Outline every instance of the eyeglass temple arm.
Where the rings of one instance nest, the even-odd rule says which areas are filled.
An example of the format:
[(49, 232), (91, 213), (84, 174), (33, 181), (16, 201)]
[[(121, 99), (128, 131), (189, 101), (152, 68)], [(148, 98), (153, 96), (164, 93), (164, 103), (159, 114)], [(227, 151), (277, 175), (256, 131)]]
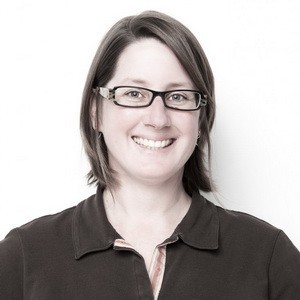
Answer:
[(99, 87), (99, 94), (105, 98), (108, 99), (110, 99), (111, 94), (111, 90), (107, 88), (101, 87)]
[(208, 102), (207, 99), (207, 95), (204, 94), (203, 97), (205, 98), (201, 98), (200, 101), (200, 107), (205, 106), (206, 106), (207, 102)]

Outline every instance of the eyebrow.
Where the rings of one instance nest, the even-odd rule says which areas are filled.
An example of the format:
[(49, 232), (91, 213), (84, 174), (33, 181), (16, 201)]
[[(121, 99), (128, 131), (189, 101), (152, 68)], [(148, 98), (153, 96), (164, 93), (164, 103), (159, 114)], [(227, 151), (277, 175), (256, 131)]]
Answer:
[(147, 85), (147, 81), (141, 79), (137, 79), (127, 78), (123, 81), (125, 82), (129, 82), (133, 84), (142, 85)]
[[(194, 88), (192, 83), (190, 82), (171, 82), (166, 85), (166, 90), (175, 89), (177, 89)], [(134, 84), (139, 85), (142, 87), (148, 87), (149, 85), (146, 80), (141, 79), (127, 78), (122, 81), (122, 84)]]
[(173, 82), (175, 83), (171, 83), (167, 85), (168, 89), (178, 89), (182, 88), (180, 89), (190, 88), (194, 88), (193, 84), (189, 82)]

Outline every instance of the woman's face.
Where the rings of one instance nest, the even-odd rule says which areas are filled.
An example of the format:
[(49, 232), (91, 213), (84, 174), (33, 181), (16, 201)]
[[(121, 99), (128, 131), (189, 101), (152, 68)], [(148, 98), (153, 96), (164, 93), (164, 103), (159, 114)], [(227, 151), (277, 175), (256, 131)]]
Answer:
[[(117, 106), (111, 101), (104, 98), (100, 118), (100, 128), (102, 132), (107, 146), (110, 166), (116, 171), (121, 182), (128, 179), (154, 184), (161, 183), (171, 180), (181, 180), (184, 166), (194, 150), (197, 138), (199, 111), (178, 111), (169, 109), (164, 106), (162, 99), (158, 96), (149, 107), (139, 108), (129, 108)], [(119, 58), (115, 73), (105, 87), (111, 88), (122, 85), (143, 87), (158, 91), (177, 89), (194, 89), (192, 82), (174, 54), (169, 48), (157, 40), (148, 38), (140, 40), (130, 45), (124, 50)]]

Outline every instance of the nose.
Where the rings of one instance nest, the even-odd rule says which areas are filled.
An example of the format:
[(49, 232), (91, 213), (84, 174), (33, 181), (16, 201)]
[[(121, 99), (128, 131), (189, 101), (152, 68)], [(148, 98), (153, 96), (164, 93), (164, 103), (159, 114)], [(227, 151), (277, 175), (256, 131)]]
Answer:
[(144, 125), (153, 127), (156, 129), (161, 129), (165, 127), (169, 127), (171, 123), (170, 117), (169, 114), (169, 109), (167, 109), (164, 105), (163, 100), (160, 95), (155, 97), (157, 98), (155, 98), (150, 106), (145, 108), (145, 113), (143, 121)]

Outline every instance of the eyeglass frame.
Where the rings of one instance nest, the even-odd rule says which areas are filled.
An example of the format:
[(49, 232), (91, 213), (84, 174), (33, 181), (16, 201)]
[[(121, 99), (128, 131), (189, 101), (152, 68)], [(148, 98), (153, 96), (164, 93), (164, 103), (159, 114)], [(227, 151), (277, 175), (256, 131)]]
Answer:
[[(113, 103), (118, 106), (122, 107), (135, 108), (142, 108), (149, 107), (153, 102), (156, 97), (159, 96), (161, 97), (165, 107), (171, 109), (172, 109), (180, 111), (193, 111), (200, 110), (202, 106), (203, 107), (207, 105), (207, 95), (197, 90), (184, 89), (180, 89), (164, 91), (155, 91), (147, 88), (135, 86), (125, 86), (121, 85), (123, 86), (116, 86), (112, 88), (102, 87), (96, 87), (93, 91), (100, 94), (103, 97), (108, 100), (113, 100)], [(135, 106), (126, 105), (120, 104), (115, 100), (115, 91), (119, 88), (125, 88), (123, 87), (143, 89), (152, 93), (152, 98), (149, 103), (145, 105)], [(198, 93), (200, 96), (200, 100), (197, 108), (189, 109), (184, 109), (173, 107), (167, 105), (165, 99), (165, 95), (172, 92), (178, 92), (176, 91), (181, 92), (186, 91)]]

